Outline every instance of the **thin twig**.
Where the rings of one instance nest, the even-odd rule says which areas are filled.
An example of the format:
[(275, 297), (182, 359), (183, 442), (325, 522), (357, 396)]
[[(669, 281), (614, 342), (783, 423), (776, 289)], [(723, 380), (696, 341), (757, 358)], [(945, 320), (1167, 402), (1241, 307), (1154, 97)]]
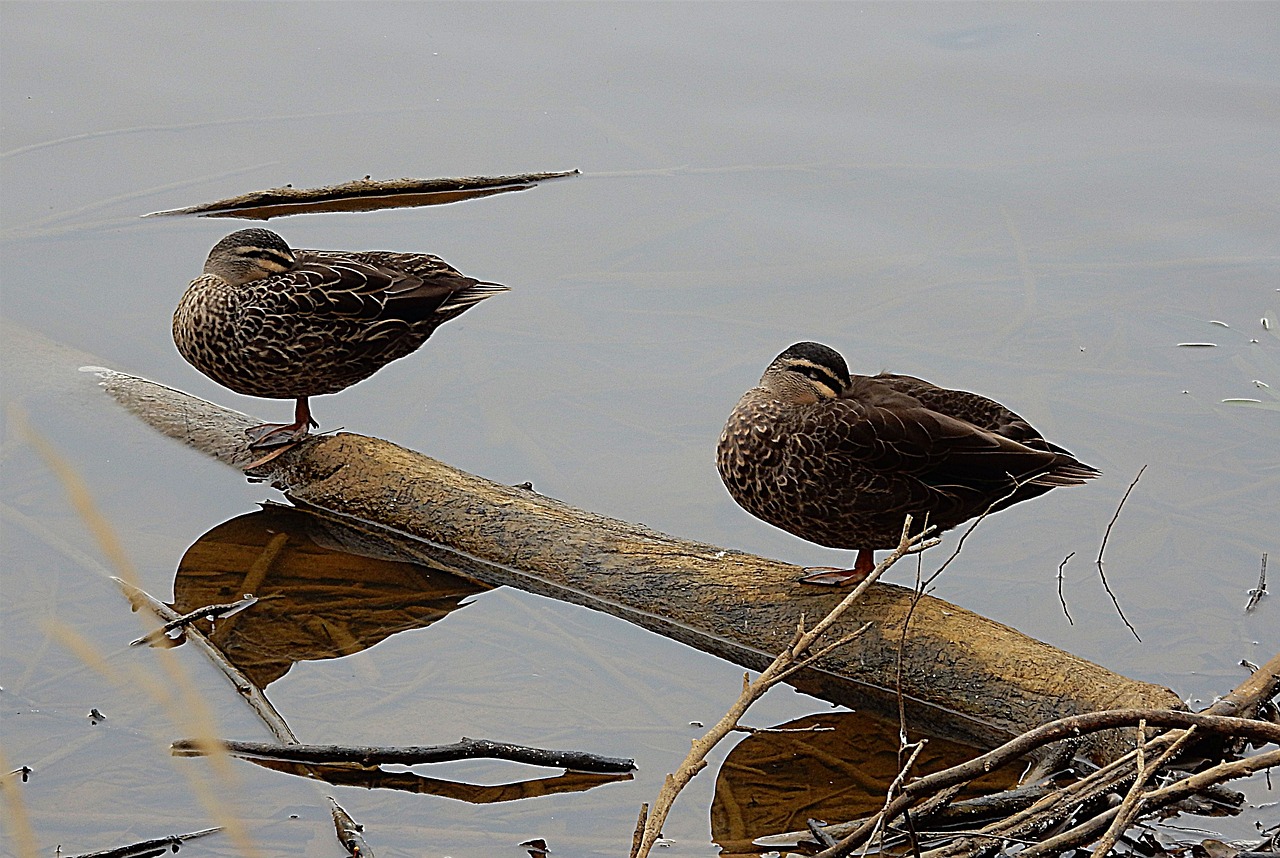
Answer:
[(1096, 563), (1099, 574), (1105, 590), (1110, 597), (1122, 620), (1137, 640), (1141, 643), (1141, 638), (1124, 613), (1116, 597), (1109, 586), (1103, 567), (1103, 556), (1112, 528), (1116, 522), (1125, 503), (1131, 492), (1140, 479), (1147, 466), (1143, 465), (1140, 469), (1122, 497), (1111, 520), (1104, 533)]
[(641, 806), (633, 833), (632, 844), (631, 850), (629, 854), (630, 858), (636, 858), (639, 852), (645, 829), (649, 809), (649, 805), (646, 801)]
[(1057, 584), (1058, 594), (1063, 611), (1070, 625), (1075, 625), (1069, 611), (1063, 590), (1064, 578), (1064, 569), (1068, 561), (1074, 556), (1075, 552), (1071, 551), (1063, 560), (1058, 567)]
[(166, 637), (176, 640), (182, 632), (177, 636), (169, 634), (177, 630), (182, 630), (201, 619), (210, 618), (211, 628), (217, 620), (227, 618), (260, 601), (251, 594), (245, 594), (242, 599), (232, 603), (213, 604), (202, 607), (167, 622), (159, 629), (153, 630), (145, 635), (130, 642), (129, 646), (137, 646), (147, 643), (155, 643)]

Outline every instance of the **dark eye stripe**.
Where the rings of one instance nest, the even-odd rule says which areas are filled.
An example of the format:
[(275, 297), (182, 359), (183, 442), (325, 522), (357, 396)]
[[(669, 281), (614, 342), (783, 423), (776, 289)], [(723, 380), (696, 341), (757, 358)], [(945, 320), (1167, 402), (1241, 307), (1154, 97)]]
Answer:
[(789, 368), (826, 386), (835, 391), (840, 391), (843, 387), (842, 380), (833, 372), (827, 368), (812, 364), (797, 362)]
[(290, 268), (293, 264), (293, 260), (289, 257), (279, 251), (269, 248), (251, 247), (241, 248), (240, 255), (244, 258), (260, 260), (273, 263), (283, 268)]

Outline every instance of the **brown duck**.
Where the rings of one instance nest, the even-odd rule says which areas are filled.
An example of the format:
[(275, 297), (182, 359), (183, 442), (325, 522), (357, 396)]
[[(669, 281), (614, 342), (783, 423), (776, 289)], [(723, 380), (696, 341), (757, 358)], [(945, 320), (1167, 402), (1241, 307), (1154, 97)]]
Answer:
[(985, 512), (1000, 510), (1058, 487), (1081, 484), (1100, 472), (1047, 441), (1021, 417), (991, 399), (969, 392), (947, 389), (904, 375), (851, 376), (841, 355), (825, 345), (804, 341), (785, 350), (768, 366), (758, 385), (747, 391), (732, 411), (718, 443), (717, 467), (730, 494), (746, 511), (786, 531), (823, 546), (858, 550), (854, 569), (805, 576), (818, 584), (860, 582), (874, 568), (873, 551), (897, 546), (907, 513), (919, 529), (926, 521), (940, 533)]
[(179, 303), (173, 319), (173, 337), (181, 356), (203, 373), (239, 394), (296, 401), (293, 424), (268, 424), (248, 430), (252, 447), (268, 447), (299, 440), (313, 427), (308, 397), (339, 392), (420, 347), (438, 326), (508, 287), (464, 276), (435, 255), (378, 251), (358, 252), (294, 250), (275, 232), (260, 228), (235, 231), (213, 246), (201, 276), (192, 281)]

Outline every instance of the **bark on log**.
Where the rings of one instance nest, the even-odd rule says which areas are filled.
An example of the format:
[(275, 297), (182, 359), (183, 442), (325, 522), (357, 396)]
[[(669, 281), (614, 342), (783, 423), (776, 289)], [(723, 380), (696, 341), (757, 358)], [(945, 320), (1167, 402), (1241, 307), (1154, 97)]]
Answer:
[[(342, 433), (308, 440), (249, 472), (266, 480), (297, 503), (363, 526), (409, 559), (436, 565), (494, 586), (507, 585), (602, 611), (754, 670), (762, 670), (789, 641), (801, 615), (816, 623), (843, 594), (798, 583), (800, 567), (716, 546), (693, 542), (577, 508), (528, 490), (496, 483), (379, 439)], [(912, 725), (986, 748), (1055, 718), (1110, 708), (1186, 708), (1172, 690), (1127, 678), (942, 600), (924, 595), (912, 616), (903, 657), (901, 683)], [(897, 720), (895, 685), (900, 635), (913, 595), (909, 589), (878, 582), (831, 633), (838, 636), (872, 622), (870, 631), (793, 678), (793, 686), (826, 699)], [(240, 469), (258, 457), (246, 449), (243, 430), (259, 421), (137, 377), (99, 369), (103, 386), (121, 403), (158, 430)], [(1086, 752), (1106, 761), (1131, 744), (1131, 735), (1112, 732), (1092, 738)]]

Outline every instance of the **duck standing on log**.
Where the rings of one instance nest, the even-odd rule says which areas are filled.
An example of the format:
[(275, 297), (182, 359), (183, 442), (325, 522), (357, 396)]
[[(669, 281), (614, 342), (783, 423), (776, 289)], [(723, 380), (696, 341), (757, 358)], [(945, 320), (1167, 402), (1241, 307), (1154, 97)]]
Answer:
[(182, 356), (205, 375), (238, 393), (267, 398), (296, 400), (293, 424), (268, 424), (248, 430), (252, 448), (273, 447), (302, 439), (315, 424), (310, 412), (309, 397), (341, 391), (420, 347), (438, 326), (508, 287), (465, 276), (434, 255), (378, 251), (358, 252), (294, 250), (274, 231), (259, 228), (236, 231), (213, 246), (201, 276), (192, 281), (179, 303), (173, 319), (173, 339)]
[(850, 375), (842, 355), (825, 345), (802, 341), (785, 350), (768, 366), (758, 385), (747, 391), (733, 409), (718, 443), (717, 466), (731, 497), (748, 512), (803, 539), (828, 547), (859, 551), (853, 570), (816, 569), (802, 579), (814, 583), (839, 584), (860, 582), (874, 567), (873, 550), (897, 546), (907, 514), (919, 528), (931, 524), (939, 534), (985, 512), (999, 510), (1061, 486), (1081, 484), (1101, 473), (1045, 439), (1021, 417), (991, 399), (969, 392), (941, 388), (914, 377), (884, 373), (874, 376)]

